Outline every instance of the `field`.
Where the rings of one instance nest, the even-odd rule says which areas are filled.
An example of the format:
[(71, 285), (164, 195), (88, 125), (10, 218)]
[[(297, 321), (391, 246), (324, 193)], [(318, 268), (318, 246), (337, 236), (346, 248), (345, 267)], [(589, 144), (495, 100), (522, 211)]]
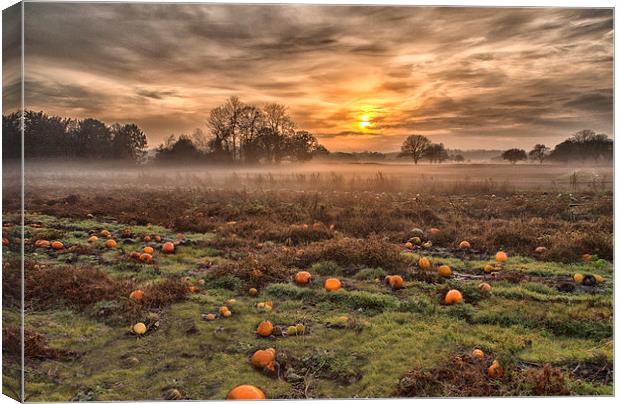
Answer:
[[(613, 387), (613, 203), (611, 167), (476, 165), (433, 166), (377, 165), (308, 166), (304, 168), (222, 169), (119, 169), (40, 165), (26, 166), (25, 233), (25, 399), (33, 401), (184, 399), (224, 399), (231, 388), (244, 383), (258, 386), (270, 398), (419, 397), (550, 395), (612, 395)], [(14, 380), (19, 331), (10, 325), (19, 323), (19, 201), (5, 179), (3, 229), (3, 295), (5, 391), (18, 390)], [(261, 371), (252, 365), (251, 355), (266, 348), (276, 349), (276, 361)], [(451, 288), (460, 291), (464, 302), (448, 305), (444, 297)], [(273, 334), (264, 338), (255, 332), (264, 319), (273, 323)], [(313, 276), (307, 286), (294, 283), (297, 271), (307, 271)], [(394, 289), (384, 279), (391, 274), (404, 278), (404, 288)], [(339, 278), (343, 288), (327, 292), (323, 286), (327, 278)], [(62, 248), (35, 247), (36, 240), (62, 241)], [(153, 247), (152, 263), (137, 258), (145, 247)], [(138, 336), (131, 327), (141, 321), (147, 332)], [(506, 251), (508, 261), (496, 263), (497, 251)], [(451, 267), (449, 276), (438, 275), (440, 265)], [(128, 297), (137, 288), (145, 293), (142, 299)], [(175, 251), (166, 254), (161, 247), (170, 241)], [(419, 266), (423, 256), (431, 261), (428, 270)], [(221, 315), (220, 306), (228, 306), (231, 316)], [(473, 349), (483, 350), (484, 358), (473, 357)], [(487, 371), (495, 360), (502, 371)], [(108, 239), (116, 240), (115, 248), (105, 247)], [(458, 247), (466, 239), (471, 248)], [(585, 276), (577, 284), (575, 274)]]

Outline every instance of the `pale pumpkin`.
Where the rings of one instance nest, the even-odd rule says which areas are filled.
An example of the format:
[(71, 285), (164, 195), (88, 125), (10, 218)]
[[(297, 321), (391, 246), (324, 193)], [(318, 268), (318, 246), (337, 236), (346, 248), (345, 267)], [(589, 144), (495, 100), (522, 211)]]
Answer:
[(144, 323), (140, 322), (138, 323), (136, 323), (132, 328), (133, 332), (138, 335), (142, 335), (146, 333), (147, 329), (146, 325)]

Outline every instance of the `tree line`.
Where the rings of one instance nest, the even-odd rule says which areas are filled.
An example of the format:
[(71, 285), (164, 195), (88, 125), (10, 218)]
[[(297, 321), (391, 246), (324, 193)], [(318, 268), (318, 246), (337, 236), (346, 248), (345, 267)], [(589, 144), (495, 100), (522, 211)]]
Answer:
[[(198, 128), (193, 134), (171, 135), (156, 150), (154, 161), (159, 162), (263, 163), (279, 163), (284, 160), (306, 161), (317, 155), (330, 153), (317, 140), (315, 136), (304, 130), (299, 130), (284, 105), (275, 103), (260, 107), (242, 102), (236, 97), (231, 97), (224, 104), (212, 109), (206, 122), (208, 134)], [(147, 137), (136, 124), (114, 124), (110, 126), (96, 119), (90, 118), (79, 120), (48, 115), (43, 112), (24, 111), (24, 124), (25, 158), (59, 158), (118, 159), (139, 162), (144, 160), (147, 154)], [(21, 154), (20, 114), (16, 112), (3, 116), (3, 154), (5, 158), (19, 158)]]
[[(113, 159), (133, 161), (140, 161), (146, 155), (147, 139), (143, 131), (134, 123), (124, 124), (116, 123), (110, 126), (96, 119), (89, 118), (80, 120), (55, 116), (49, 116), (42, 112), (25, 111), (23, 115), (24, 121), (24, 154), (26, 158), (56, 158)], [(21, 113), (15, 112), (7, 115), (3, 115), (2, 124), (3, 158), (21, 158)]]
[(308, 161), (318, 154), (329, 153), (317, 140), (314, 135), (304, 130), (299, 130), (284, 105), (275, 103), (267, 104), (262, 107), (244, 103), (236, 97), (231, 97), (224, 104), (212, 109), (207, 120), (208, 136), (200, 129), (190, 135), (170, 136), (157, 150), (157, 159), (161, 161), (197, 161), (255, 163), (279, 163), (285, 160), (296, 161)]
[[(613, 140), (603, 133), (598, 133), (590, 129), (583, 129), (556, 146), (553, 150), (543, 144), (537, 144), (528, 152), (522, 149), (516, 148), (508, 149), (501, 154), (500, 158), (515, 164), (519, 161), (531, 160), (541, 164), (545, 161), (567, 162), (582, 161), (608, 161), (613, 159)], [(401, 147), (400, 157), (411, 158), (415, 164), (424, 159), (434, 163), (441, 163), (448, 160), (459, 162), (465, 161), (462, 155), (456, 155), (450, 156), (442, 143), (432, 143), (427, 137), (420, 135), (411, 135), (406, 138)]]

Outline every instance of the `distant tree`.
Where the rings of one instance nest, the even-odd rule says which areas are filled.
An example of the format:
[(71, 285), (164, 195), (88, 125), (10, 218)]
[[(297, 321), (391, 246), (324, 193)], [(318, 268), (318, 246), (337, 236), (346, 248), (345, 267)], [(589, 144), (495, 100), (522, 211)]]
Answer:
[(513, 148), (505, 151), (501, 154), (502, 159), (507, 160), (514, 164), (519, 161), (526, 160), (527, 158), (526, 152), (522, 149)]
[(453, 157), (453, 161), (458, 162), (456, 163), (461, 163), (465, 161), (464, 155), (458, 154), (454, 156)]
[(306, 131), (297, 131), (287, 139), (287, 154), (292, 160), (301, 161), (307, 161), (312, 159), (314, 151), (318, 148), (319, 144), (317, 140), (313, 135)]
[(128, 124), (124, 125), (118, 124), (114, 124), (112, 127), (113, 140), (112, 141), (112, 157), (116, 159), (139, 161), (144, 157), (147, 145), (147, 138), (143, 131), (135, 124)]
[(15, 112), (2, 116), (2, 154), (4, 159), (15, 158), (21, 158), (21, 140), (20, 119), (21, 113), (16, 112)]
[(534, 146), (534, 147), (528, 154), (530, 159), (533, 160), (537, 160), (541, 165), (543, 162), (547, 157), (549, 155), (550, 149), (543, 144), (538, 144)]
[(319, 157), (323, 157), (328, 156), (331, 154), (329, 150), (324, 146), (319, 144), (315, 149), (313, 152), (313, 156)]
[(414, 164), (417, 164), (420, 159), (425, 155), (426, 149), (430, 146), (431, 142), (427, 137), (420, 135), (411, 135), (406, 138), (401, 147), (401, 153), (398, 155), (401, 157), (408, 157), (414, 160)]
[(556, 146), (549, 156), (549, 159), (558, 161), (595, 160), (611, 160), (613, 157), (613, 140), (609, 138), (606, 134), (600, 133), (598, 134), (594, 131), (590, 129), (584, 129)]
[(205, 155), (197, 147), (189, 136), (185, 135), (180, 135), (178, 140), (173, 136), (169, 137), (166, 142), (158, 147), (156, 153), (156, 161), (163, 162), (198, 162), (204, 159)]
[(427, 159), (432, 163), (436, 162), (441, 163), (448, 159), (448, 155), (447, 151), (442, 143), (436, 144), (431, 143), (424, 151), (423, 157)]
[(91, 118), (79, 121), (71, 134), (72, 135), (76, 156), (82, 158), (97, 158), (99, 159), (112, 157), (112, 132), (110, 128), (102, 122)]

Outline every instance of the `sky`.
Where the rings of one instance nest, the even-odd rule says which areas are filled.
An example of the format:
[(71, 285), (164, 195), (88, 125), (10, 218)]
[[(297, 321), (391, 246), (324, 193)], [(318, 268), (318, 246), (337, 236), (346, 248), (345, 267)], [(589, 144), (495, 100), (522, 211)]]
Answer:
[(285, 104), (300, 129), (309, 130), (331, 151), (397, 151), (407, 135), (421, 134), (450, 148), (483, 149), (531, 148), (536, 143), (555, 145), (580, 129), (590, 128), (613, 136), (613, 14), (611, 9), (385, 7), (284, 5), (280, 6), (174, 4), (73, 4), (26, 3), (25, 26), (25, 101), (27, 108), (75, 118), (95, 117), (106, 122), (136, 122), (147, 134), (150, 146), (157, 146), (167, 135), (193, 132), (196, 127), (205, 130), (209, 111), (231, 96), (259, 105), (274, 102)]

